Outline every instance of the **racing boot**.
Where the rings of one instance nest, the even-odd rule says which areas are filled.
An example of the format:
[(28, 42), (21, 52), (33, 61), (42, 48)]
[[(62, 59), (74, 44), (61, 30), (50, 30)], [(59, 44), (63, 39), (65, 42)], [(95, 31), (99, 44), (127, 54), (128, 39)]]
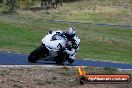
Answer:
[(74, 61), (74, 59), (68, 58), (68, 61), (71, 65)]

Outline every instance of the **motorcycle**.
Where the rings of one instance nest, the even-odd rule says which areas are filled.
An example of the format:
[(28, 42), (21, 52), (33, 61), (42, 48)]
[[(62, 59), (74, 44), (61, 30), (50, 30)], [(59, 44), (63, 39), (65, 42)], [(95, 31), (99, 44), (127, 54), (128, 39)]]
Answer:
[(49, 31), (49, 32), (42, 40), (42, 45), (30, 53), (29, 58), (28, 56), (28, 61), (32, 63), (34, 63), (38, 61), (39, 60), (49, 61), (53, 61), (57, 63), (58, 64), (63, 64), (66, 60), (67, 62), (67, 58), (70, 56), (65, 52), (65, 49), (67, 45), (67, 39), (63, 36), (62, 35), (62, 31), (58, 30), (59, 31)]

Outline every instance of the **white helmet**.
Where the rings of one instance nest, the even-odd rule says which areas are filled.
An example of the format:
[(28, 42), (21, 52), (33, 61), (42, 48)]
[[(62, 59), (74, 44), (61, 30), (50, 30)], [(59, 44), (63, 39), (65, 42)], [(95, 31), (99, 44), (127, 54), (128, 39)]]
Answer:
[(72, 38), (77, 34), (75, 32), (75, 28), (68, 28), (66, 31), (66, 36), (70, 38)]

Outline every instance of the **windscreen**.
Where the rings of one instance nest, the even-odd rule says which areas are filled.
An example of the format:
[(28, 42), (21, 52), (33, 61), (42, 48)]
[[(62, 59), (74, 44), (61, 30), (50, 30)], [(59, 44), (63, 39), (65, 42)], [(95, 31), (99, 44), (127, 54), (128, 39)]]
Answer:
[(52, 41), (55, 40), (65, 40), (65, 38), (58, 34), (55, 34), (54, 36), (53, 34)]

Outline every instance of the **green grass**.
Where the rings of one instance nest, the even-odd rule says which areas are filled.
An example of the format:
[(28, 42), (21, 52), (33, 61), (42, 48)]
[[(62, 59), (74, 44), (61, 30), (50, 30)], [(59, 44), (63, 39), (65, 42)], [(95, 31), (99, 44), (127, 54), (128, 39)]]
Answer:
[(26, 52), (28, 50), (33, 48), (31, 47), (35, 47), (36, 46), (34, 42), (36, 42), (38, 45), (39, 41), (39, 36), (40, 38), (42, 34), (41, 32), (33, 31), (29, 29), (17, 27), (13, 26), (9, 24), (6, 24), (2, 22), (0, 22), (0, 39), (1, 37), (0, 42), (0, 48), (3, 49), (8, 49), (6, 50), (10, 49), (8, 50), (19, 51)]
[(34, 49), (41, 44), (41, 40), (47, 32), (49, 30), (56, 30), (60, 29), (63, 30), (70, 26), (77, 28), (77, 32), (81, 40), (80, 49), (77, 56), (79, 58), (87, 58), (99, 60), (105, 60), (116, 61), (132, 63), (132, 31), (130, 28), (112, 27), (104, 27), (96, 26), (92, 24), (88, 25), (89, 24), (80, 24), (60, 23), (56, 22), (56, 23), (44, 20), (36, 19), (27, 19), (16, 17), (15, 18), (13, 17), (3, 16), (5, 17), (0, 17), (1, 21), (0, 22), (0, 47), (1, 51), (8, 51), (25, 53), (29, 53)]
[[(131, 43), (132, 41), (132, 34), (129, 33), (132, 33), (132, 30), (126, 30), (122, 28), (103, 27), (95, 27), (94, 29), (94, 27), (91, 29), (86, 31), (85, 30), (83, 34), (80, 35), (85, 36), (82, 40), (82, 46), (84, 47), (80, 47), (82, 51), (81, 51), (83, 55), (81, 56), (92, 58), (98, 58), (100, 59), (114, 61), (112, 60), (118, 61), (122, 61), (127, 62), (132, 61), (132, 53), (131, 55), (132, 51), (131, 52), (132, 48), (130, 41)], [(83, 53), (87, 52), (87, 54), (85, 54)]]

